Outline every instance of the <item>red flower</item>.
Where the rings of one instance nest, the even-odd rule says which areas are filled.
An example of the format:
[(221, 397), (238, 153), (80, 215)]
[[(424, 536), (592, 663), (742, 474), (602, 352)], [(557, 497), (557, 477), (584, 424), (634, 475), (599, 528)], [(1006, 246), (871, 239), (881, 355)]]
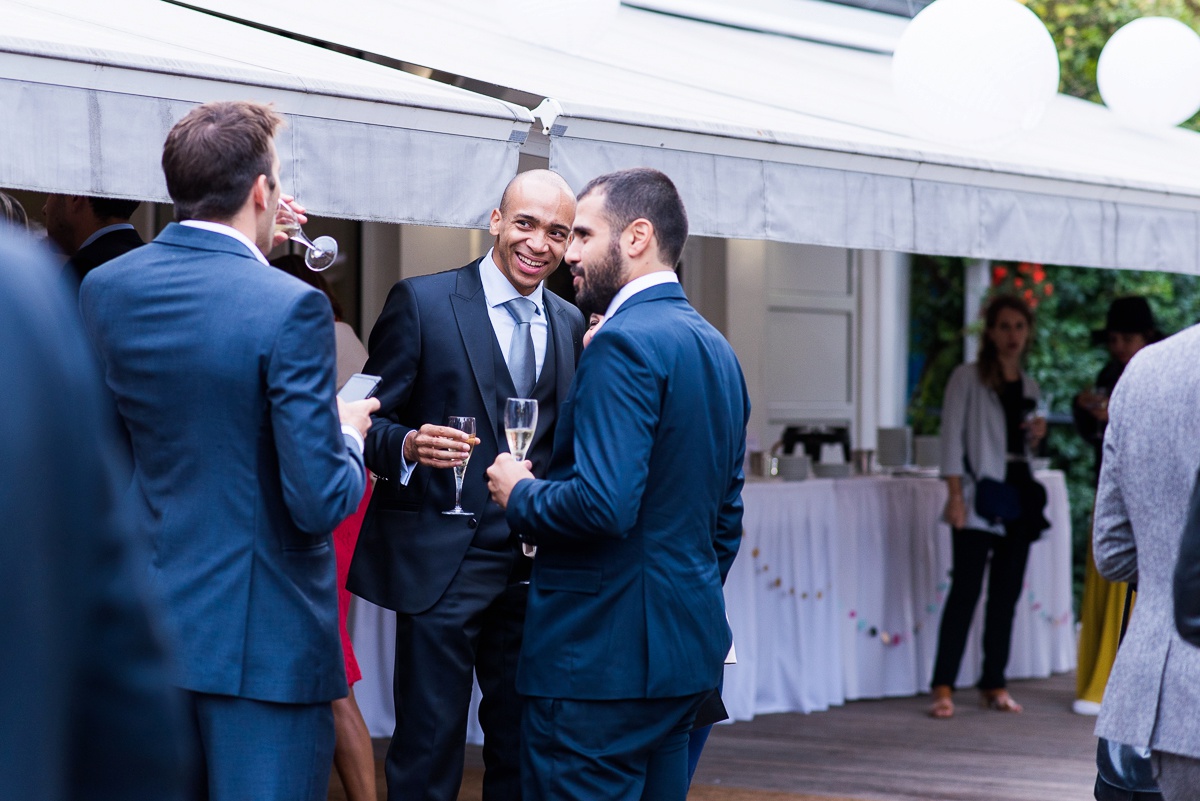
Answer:
[(1052, 295), (1054, 290), (1054, 287), (1052, 283), (1047, 282), (1043, 287), (1044, 294), (1048, 297)]
[(1018, 265), (1018, 271), (1022, 274), (1028, 275), (1033, 269), (1033, 264), (1023, 262)]
[(1018, 277), (1014, 279), (1014, 287), (1020, 288), (1024, 286), (1024, 280)]
[(1008, 271), (1005, 267), (997, 266), (993, 268), (992, 274), (993, 282), (996, 285), (1001, 284), (1008, 274)]
[(1040, 283), (1045, 280), (1046, 274), (1044, 270), (1039, 265), (1033, 272), (1033, 278), (1036, 283)]

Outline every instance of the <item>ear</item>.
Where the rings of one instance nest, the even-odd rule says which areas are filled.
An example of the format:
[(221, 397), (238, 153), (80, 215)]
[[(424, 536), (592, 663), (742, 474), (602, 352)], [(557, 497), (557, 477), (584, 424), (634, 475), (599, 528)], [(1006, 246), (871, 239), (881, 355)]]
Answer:
[(489, 231), (490, 235), (495, 236), (499, 235), (502, 221), (502, 215), (499, 208), (496, 208), (491, 211), (489, 226)]
[(655, 238), (653, 223), (644, 218), (638, 218), (628, 225), (624, 235), (627, 241), (626, 250), (628, 257), (635, 260), (645, 254), (652, 245)]
[(251, 196), (257, 209), (267, 210), (267, 204), (270, 198), (271, 192), (267, 176), (259, 174), (251, 188)]

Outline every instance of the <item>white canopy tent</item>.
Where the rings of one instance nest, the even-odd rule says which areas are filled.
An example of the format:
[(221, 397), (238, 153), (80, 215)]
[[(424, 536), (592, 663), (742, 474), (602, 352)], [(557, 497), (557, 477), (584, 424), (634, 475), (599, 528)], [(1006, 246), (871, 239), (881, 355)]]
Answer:
[(91, 0), (0, 0), (0, 107), (6, 112), (0, 135), (0, 186), (38, 191), (89, 194), (169, 202), (160, 167), (162, 144), (170, 127), (194, 105), (210, 100), (243, 99), (273, 103), (289, 123), (278, 139), (284, 185), (315, 214), (364, 220), (479, 227), (516, 170), (520, 147), (533, 120), (527, 109), (156, 0), (96, 3)]
[[(625, 166), (650, 165), (667, 171), (682, 189), (695, 233), (709, 236), (779, 240), (855, 248), (1200, 273), (1200, 136), (1180, 129), (1153, 136), (1122, 128), (1105, 108), (1064, 96), (1056, 99), (1037, 131), (1003, 149), (980, 154), (914, 136), (891, 92), (889, 50), (907, 21), (853, 9), (830, 10), (828, 4), (753, 0), (739, 4), (750, 23), (706, 0), (628, 0), (666, 13), (625, 5), (607, 32), (555, 30), (556, 20), (507, 22), (470, 0), (352, 0), (336, 5), (319, 0), (186, 0), (190, 4), (241, 19), (547, 99), (536, 111), (549, 135), (549, 164), (577, 187), (596, 174)], [(828, 19), (804, 21), (821, 5)], [(808, 38), (841, 41), (844, 47), (814, 42)], [(840, 25), (848, 37), (830, 35)], [(720, 24), (682, 15), (716, 18)]]

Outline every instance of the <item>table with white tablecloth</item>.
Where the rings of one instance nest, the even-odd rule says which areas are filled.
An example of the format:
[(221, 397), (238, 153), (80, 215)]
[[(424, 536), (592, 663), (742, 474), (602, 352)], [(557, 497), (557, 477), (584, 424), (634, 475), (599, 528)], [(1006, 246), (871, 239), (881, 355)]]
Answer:
[[(943, 603), (950, 584), (951, 550), (949, 529), (940, 519), (946, 496), (944, 482), (923, 478), (873, 477), (791, 483), (769, 481), (748, 483), (743, 495), (746, 508), (744, 541), (724, 589), (739, 662), (726, 668), (724, 698), (733, 719), (774, 712), (819, 710), (854, 699), (917, 694), (928, 690)], [(1055, 470), (1036, 473), (1047, 490), (1050, 527), (1031, 548), (1024, 590), (1016, 608), (1008, 676), (1012, 678), (1043, 677), (1075, 667), (1075, 639), (1072, 611), (1070, 518), (1064, 476)], [(974, 684), (981, 672), (980, 638), (984, 603), (981, 598), (958, 679), (960, 687)]]
[[(729, 617), (734, 632), (738, 663), (725, 668), (724, 700), (733, 720), (745, 720), (764, 713), (820, 710), (858, 698), (913, 695), (928, 690), (942, 607), (950, 583), (951, 552), (949, 528), (939, 520), (947, 496), (944, 482), (926, 478), (866, 477), (798, 482), (751, 481), (745, 487), (745, 537), (724, 589)], [(1075, 640), (1071, 601), (1071, 532), (1065, 481), (1060, 471), (1040, 471), (1035, 476), (1047, 487), (1049, 528), (1031, 548), (1025, 588), (1017, 605), (1008, 675), (1012, 678), (1043, 677), (1075, 667)], [(394, 723), (391, 683), (395, 623), (393, 614), (356, 599), (352, 635), (364, 678), (354, 688), (372, 737), (390, 736)], [(981, 598), (958, 680), (960, 687), (974, 684), (981, 670), (980, 633), (983, 607)], [(473, 706), (468, 739), (481, 741)]]

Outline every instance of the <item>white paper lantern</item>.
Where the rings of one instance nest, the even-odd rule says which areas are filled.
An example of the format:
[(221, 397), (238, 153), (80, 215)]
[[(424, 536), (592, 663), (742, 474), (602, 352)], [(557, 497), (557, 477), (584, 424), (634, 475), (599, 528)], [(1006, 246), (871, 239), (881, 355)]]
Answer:
[(500, 0), (494, 7), (505, 32), (512, 36), (541, 44), (556, 49), (568, 51), (578, 48), (584, 48), (605, 32), (614, 20), (620, 6), (620, 0)]
[(1170, 128), (1190, 119), (1200, 108), (1200, 35), (1180, 21), (1162, 17), (1145, 17), (1131, 22), (1119, 29), (1106, 44), (1099, 59), (1097, 77), (1101, 95), (1106, 105), (1127, 125), (1146, 130)]
[(919, 134), (934, 140), (977, 148), (998, 147), (1035, 128), (1058, 89), (1059, 65), (1055, 44), (1043, 23), (1017, 0), (937, 0), (914, 17), (898, 43), (892, 61), (893, 84), (899, 100)]

